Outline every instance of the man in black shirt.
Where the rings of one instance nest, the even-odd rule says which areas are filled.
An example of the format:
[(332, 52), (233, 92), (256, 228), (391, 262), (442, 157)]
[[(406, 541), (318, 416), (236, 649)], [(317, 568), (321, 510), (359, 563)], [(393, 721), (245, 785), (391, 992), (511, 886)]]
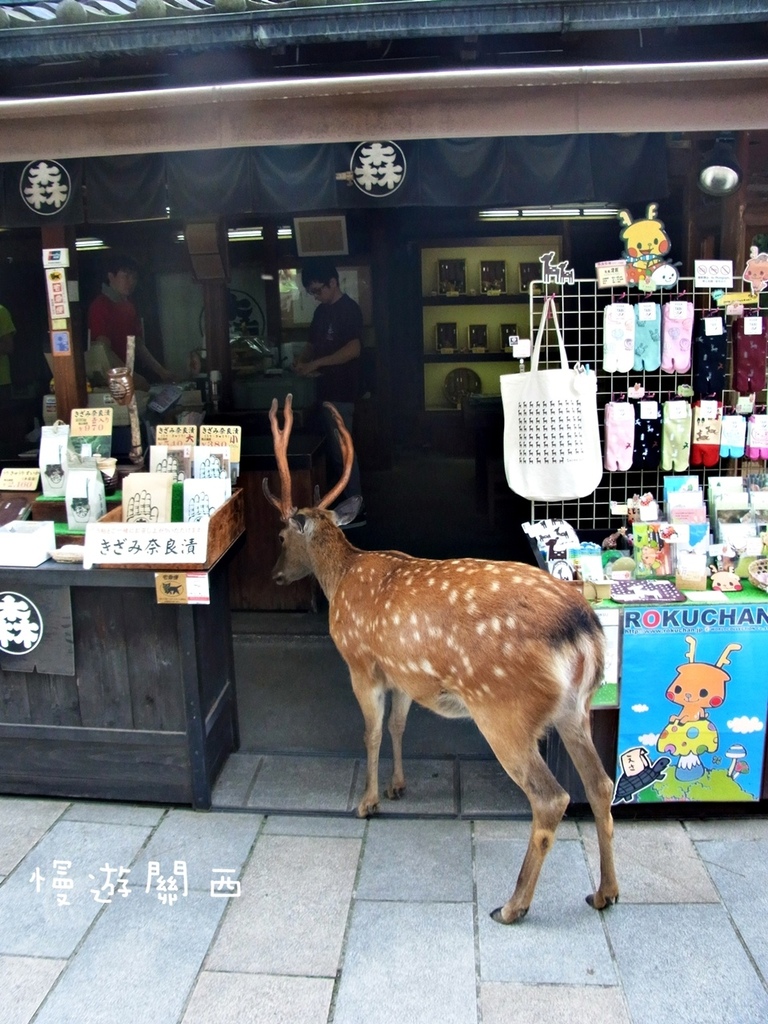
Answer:
[[(301, 376), (318, 373), (318, 396), (320, 400), (333, 402), (351, 435), (355, 403), (360, 393), (360, 363), (363, 320), (359, 304), (340, 290), (337, 270), (332, 260), (319, 258), (308, 262), (302, 267), (302, 283), (306, 289), (318, 302), (309, 330), (309, 341), (293, 368)], [(343, 468), (342, 454), (335, 431), (335, 424), (328, 410), (322, 407), (323, 424), (331, 467), (339, 479)], [(362, 496), (358, 462), (355, 456), (351, 474), (342, 497)], [(363, 525), (362, 514), (354, 521), (354, 525)]]

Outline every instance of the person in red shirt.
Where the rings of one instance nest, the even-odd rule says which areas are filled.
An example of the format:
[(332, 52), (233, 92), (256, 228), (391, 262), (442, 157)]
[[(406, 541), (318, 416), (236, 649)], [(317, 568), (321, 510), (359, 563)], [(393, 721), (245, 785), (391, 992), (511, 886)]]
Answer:
[[(88, 323), (91, 352), (99, 345), (104, 349), (109, 368), (126, 365), (127, 336), (132, 335), (136, 338), (135, 351), (136, 364), (153, 373), (162, 381), (167, 382), (173, 380), (173, 375), (158, 362), (144, 343), (142, 322), (134, 305), (130, 298), (136, 286), (138, 278), (138, 265), (129, 257), (118, 254), (109, 254), (105, 264), (105, 281), (100, 295), (91, 303), (88, 313)], [(136, 373), (134, 377), (135, 387), (144, 390), (149, 388), (146, 380)]]

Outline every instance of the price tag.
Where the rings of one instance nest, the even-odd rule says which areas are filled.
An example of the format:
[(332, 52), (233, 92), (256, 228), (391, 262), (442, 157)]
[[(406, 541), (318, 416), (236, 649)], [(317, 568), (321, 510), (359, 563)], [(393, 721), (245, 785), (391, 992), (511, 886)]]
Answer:
[(113, 407), (91, 407), (83, 409), (73, 409), (71, 413), (70, 432), (71, 437), (89, 437), (99, 435), (111, 435), (113, 420)]
[(682, 401), (669, 401), (665, 407), (665, 415), (671, 420), (682, 420), (686, 419), (690, 410), (689, 403)]
[(10, 467), (5, 467), (0, 474), (0, 490), (35, 491), (39, 485), (40, 473), (39, 468)]
[(705, 336), (721, 336), (724, 332), (724, 322), (722, 317), (711, 316), (713, 317), (705, 317), (704, 320)]
[(688, 304), (682, 301), (671, 301), (668, 306), (670, 319), (677, 321), (684, 320), (688, 313)]
[(657, 314), (658, 304), (653, 302), (641, 302), (637, 304), (638, 318), (638, 322), (644, 322), (655, 321)]
[(242, 426), (234, 426), (202, 424), (199, 430), (199, 446), (229, 446), (230, 452), (230, 462), (239, 464), (240, 458)]
[(178, 446), (197, 445), (197, 424), (158, 424), (156, 427), (156, 444), (161, 445)]
[(718, 404), (716, 400), (705, 400), (700, 402), (699, 411), (699, 418), (702, 419), (713, 420), (718, 418)]
[(750, 336), (761, 335), (763, 331), (763, 318), (760, 316), (744, 316), (744, 332), (745, 336), (752, 335)]
[(618, 287), (627, 285), (627, 264), (625, 260), (615, 260), (613, 261), (603, 261), (595, 264), (597, 287)]
[(659, 414), (658, 405), (658, 401), (648, 400), (640, 401), (640, 419), (657, 419)]

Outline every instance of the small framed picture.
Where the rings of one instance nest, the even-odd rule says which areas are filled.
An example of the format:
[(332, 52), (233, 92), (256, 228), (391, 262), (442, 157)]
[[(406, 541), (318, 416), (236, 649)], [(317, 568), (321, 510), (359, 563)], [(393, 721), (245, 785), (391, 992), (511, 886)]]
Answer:
[(436, 351), (439, 353), (454, 353), (457, 349), (457, 324), (454, 322), (442, 322), (436, 324)]
[(468, 347), (471, 352), (487, 352), (488, 338), (487, 325), (483, 324), (476, 324), (468, 326)]
[(499, 295), (506, 292), (506, 266), (504, 261), (492, 260), (494, 261), (481, 261), (480, 269), (481, 271), (481, 293), (489, 296)]
[(438, 292), (442, 295), (458, 295), (466, 293), (466, 261), (462, 259), (447, 259), (438, 261)]
[(511, 323), (500, 325), (500, 336), (499, 340), (500, 346), (500, 350), (503, 352), (511, 353), (513, 345), (518, 341), (518, 328), (517, 324)]
[[(542, 270), (542, 265), (538, 262), (532, 262), (528, 263), (521, 263), (519, 266), (519, 284), (521, 293), (528, 293), (529, 285), (533, 282), (540, 281)], [(541, 290), (541, 286), (539, 285), (534, 288), (534, 294), (539, 294)]]

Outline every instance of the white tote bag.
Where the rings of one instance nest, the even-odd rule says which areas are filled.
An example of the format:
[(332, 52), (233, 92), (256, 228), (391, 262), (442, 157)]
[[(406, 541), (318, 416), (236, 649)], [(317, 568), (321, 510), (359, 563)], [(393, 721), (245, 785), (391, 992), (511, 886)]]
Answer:
[[(504, 375), (500, 379), (504, 418), (504, 462), (507, 481), (510, 489), (529, 500), (545, 502), (578, 499), (591, 494), (600, 482), (603, 470), (597, 412), (597, 382), (595, 374), (579, 364), (569, 367), (554, 298), (550, 296), (545, 302), (532, 353), (530, 371)], [(560, 368), (539, 369), (540, 352), (547, 330), (547, 321), (550, 315), (557, 338), (560, 355)]]

